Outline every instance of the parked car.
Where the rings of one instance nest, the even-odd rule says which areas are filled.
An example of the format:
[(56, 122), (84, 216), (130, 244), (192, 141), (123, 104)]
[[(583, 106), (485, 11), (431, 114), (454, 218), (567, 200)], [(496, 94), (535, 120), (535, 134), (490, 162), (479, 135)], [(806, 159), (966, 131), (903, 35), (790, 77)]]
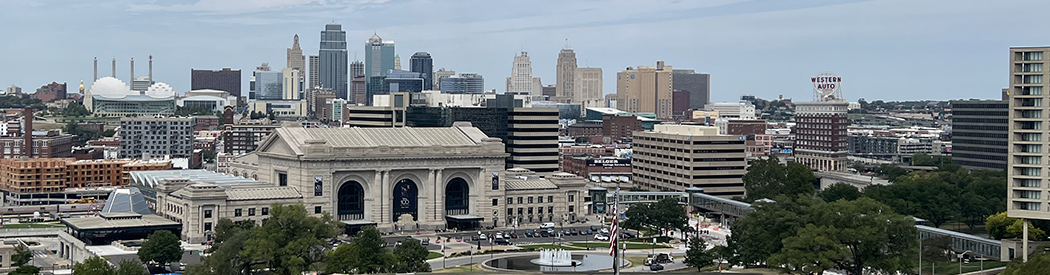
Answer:
[(497, 239), (495, 242), (496, 245), (510, 245), (510, 242), (506, 239)]
[(499, 239), (504, 239), (503, 233), (497, 232), (495, 233), (493, 233), (494, 238), (498, 240)]
[(589, 230), (594, 231), (598, 231), (599, 229), (599, 227), (595, 225), (591, 225), (593, 226), (590, 226)]
[(594, 233), (594, 231), (590, 229), (588, 229), (586, 233), (588, 235), (593, 235)]
[(530, 229), (528, 230), (526, 230), (524, 234), (525, 234), (525, 237), (534, 237), (534, 231)]
[(510, 237), (513, 238), (519, 238), (518, 234), (516, 234), (516, 233), (512, 231), (510, 234)]
[(637, 236), (632, 233), (628, 231), (622, 231), (621, 237), (628, 239), (634, 238)]
[(430, 239), (428, 238), (424, 238), (426, 239), (423, 239), (421, 244), (425, 246), (430, 244)]
[(539, 228), (541, 229), (545, 229), (554, 228), (555, 226), (556, 225), (552, 222), (547, 222), (542, 224), (541, 224)]
[(486, 234), (482, 233), (477, 236), (478, 239), (488, 239), (488, 236)]
[(602, 228), (598, 231), (603, 234), (607, 234), (609, 233), (609, 229), (607, 228)]
[(660, 264), (653, 264), (649, 266), (651, 271), (659, 271), (664, 269), (664, 267)]
[(550, 232), (551, 231), (540, 231), (540, 236), (543, 237), (549, 237), (551, 235)]
[(609, 237), (601, 234), (596, 234), (595, 236), (594, 234), (594, 239), (597, 240), (604, 241), (608, 241), (609, 239)]
[(574, 228), (571, 228), (568, 233), (570, 235), (578, 235), (578, 231)]

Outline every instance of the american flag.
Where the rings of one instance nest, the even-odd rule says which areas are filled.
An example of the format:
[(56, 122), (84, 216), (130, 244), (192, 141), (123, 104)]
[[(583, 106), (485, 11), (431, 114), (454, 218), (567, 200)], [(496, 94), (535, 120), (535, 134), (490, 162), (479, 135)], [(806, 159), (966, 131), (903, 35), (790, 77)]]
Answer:
[(609, 234), (610, 234), (609, 238), (610, 244), (610, 250), (609, 255), (612, 257), (617, 247), (618, 231), (618, 218), (619, 214), (615, 206), (613, 208), (613, 216), (612, 223)]

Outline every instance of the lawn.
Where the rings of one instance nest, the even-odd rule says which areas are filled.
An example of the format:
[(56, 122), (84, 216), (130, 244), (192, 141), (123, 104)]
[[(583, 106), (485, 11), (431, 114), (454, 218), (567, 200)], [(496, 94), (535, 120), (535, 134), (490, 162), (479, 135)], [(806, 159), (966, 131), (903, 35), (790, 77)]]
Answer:
[[(937, 262), (933, 263), (929, 262), (922, 262), (922, 268), (923, 274), (950, 275), (959, 274), (959, 262)], [(963, 273), (967, 273), (981, 270), (981, 261), (970, 261), (972, 262), (962, 264), (962, 269)], [(985, 260), (983, 267), (984, 269), (988, 269), (1005, 266), (1007, 262), (994, 261), (990, 260)], [(934, 271), (936, 273), (930, 273)]]
[(1, 227), (0, 228), (8, 228), (12, 229), (19, 228), (30, 228), (30, 225), (32, 225), (32, 228), (50, 228), (65, 227), (65, 226), (60, 224), (40, 223), (19, 223), (15, 224), (6, 224)]
[(647, 259), (647, 257), (633, 256), (629, 256), (627, 257), (623, 257), (630, 262), (632, 266), (642, 266)]
[(554, 249), (575, 250), (584, 250), (584, 248), (571, 246), (554, 245), (548, 244), (532, 244), (530, 245), (519, 245), (518, 247), (529, 249), (541, 250), (542, 249)]
[(432, 273), (491, 273), (490, 271), (482, 269), (476, 266), (470, 265), (461, 265), (463, 266), (445, 268), (445, 269), (434, 270)]
[(432, 251), (428, 253), (427, 260), (439, 258), (443, 257), (443, 254), (438, 252), (432, 252)]

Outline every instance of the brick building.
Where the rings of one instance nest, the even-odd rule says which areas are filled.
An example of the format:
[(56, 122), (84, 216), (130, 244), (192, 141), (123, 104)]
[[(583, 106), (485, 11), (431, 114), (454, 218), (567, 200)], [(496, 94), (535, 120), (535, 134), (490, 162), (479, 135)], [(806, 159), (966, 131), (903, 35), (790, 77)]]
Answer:
[(740, 135), (747, 136), (760, 135), (765, 134), (766, 130), (768, 126), (767, 122), (763, 120), (729, 120), (727, 124), (726, 135)]
[(67, 95), (67, 84), (65, 83), (60, 84), (56, 82), (52, 82), (54, 83), (44, 85), (37, 89), (35, 93), (31, 96), (44, 102), (49, 102), (58, 99), (65, 99)]
[(603, 135), (617, 141), (625, 139), (632, 139), (634, 131), (640, 131), (644, 130), (642, 121), (639, 120), (636, 116), (628, 114), (616, 114), (612, 115), (603, 115)]
[(580, 176), (586, 178), (591, 178), (605, 176), (630, 176), (632, 172), (631, 159), (617, 157), (569, 156), (565, 156), (562, 162), (562, 171)]
[(220, 129), (221, 121), (219, 117), (212, 115), (208, 115), (204, 116), (195, 116), (194, 118), (195, 124), (194, 131), (216, 130)]
[(602, 136), (604, 131), (602, 125), (597, 123), (585, 122), (579, 122), (581, 123), (576, 123), (567, 127), (567, 135), (571, 137), (585, 137)]
[(172, 163), (166, 160), (146, 161), (138, 161), (125, 159), (113, 160), (78, 160), (71, 158), (38, 158), (25, 160), (15, 159), (0, 159), (0, 187), (4, 192), (17, 193), (54, 193), (61, 192), (68, 188), (83, 188), (101, 186), (126, 186), (129, 182), (129, 171), (166, 170), (172, 169)]

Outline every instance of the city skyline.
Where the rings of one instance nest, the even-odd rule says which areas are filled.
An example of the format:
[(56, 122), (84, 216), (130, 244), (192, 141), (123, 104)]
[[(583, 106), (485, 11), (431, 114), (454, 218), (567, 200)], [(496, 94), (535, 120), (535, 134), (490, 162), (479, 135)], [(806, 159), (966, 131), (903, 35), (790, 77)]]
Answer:
[[(781, 95), (798, 100), (808, 100), (809, 77), (828, 70), (843, 77), (843, 95), (852, 102), (859, 98), (891, 100), (997, 98), (1000, 90), (1008, 85), (1003, 51), (1012, 46), (1046, 46), (1046, 30), (1017, 28), (1002, 18), (1034, 16), (1050, 3), (1021, 1), (1008, 3), (976, 2), (960, 5), (949, 0), (915, 3), (904, 1), (736, 1), (655, 3), (639, 7), (632, 2), (566, 3), (556, 12), (544, 11), (542, 2), (511, 11), (504, 4), (457, 2), (421, 7), (414, 1), (317, 2), (313, 1), (258, 1), (249, 3), (205, 1), (184, 5), (139, 4), (132, 1), (45, 4), (29, 1), (0, 3), (0, 9), (18, 11), (0, 19), (2, 23), (13, 26), (0, 50), (15, 54), (3, 56), (0, 86), (36, 87), (53, 81), (72, 83), (82, 80), (90, 86), (92, 58), (118, 59), (117, 77), (129, 75), (126, 60), (155, 55), (155, 81), (167, 83), (180, 93), (190, 89), (190, 69), (216, 70), (229, 67), (249, 71), (259, 63), (282, 64), (290, 35), (300, 34), (304, 55), (317, 55), (318, 33), (328, 22), (342, 23), (350, 48), (359, 61), (365, 57), (358, 44), (376, 32), (399, 42), (397, 56), (423, 51), (433, 54), (435, 68), (487, 75), (486, 89), (502, 91), (514, 53), (530, 51), (535, 76), (544, 79), (544, 85), (554, 84), (557, 53), (567, 45), (577, 53), (578, 66), (603, 68), (604, 94), (615, 93), (615, 74), (627, 67), (650, 66), (661, 59), (669, 66), (711, 74), (711, 102), (735, 101), (742, 93), (770, 99)], [(29, 42), (57, 38), (65, 42), (31, 46)], [(247, 87), (249, 74), (242, 74), (242, 86)], [(467, 7), (486, 12), (466, 14)], [(144, 75), (143, 67), (134, 74)]]

